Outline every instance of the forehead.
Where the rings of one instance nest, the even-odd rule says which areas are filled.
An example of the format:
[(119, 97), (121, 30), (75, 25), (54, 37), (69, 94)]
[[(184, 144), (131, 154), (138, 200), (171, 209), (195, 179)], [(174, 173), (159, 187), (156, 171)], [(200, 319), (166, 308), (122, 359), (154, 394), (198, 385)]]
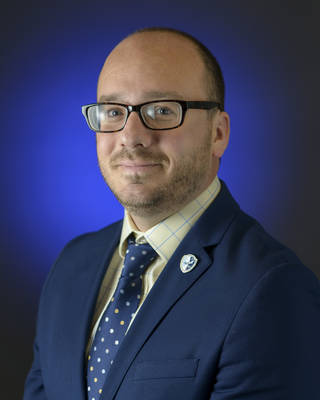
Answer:
[(106, 98), (110, 97), (114, 100), (121, 100), (132, 101), (139, 98), (139, 101), (147, 101), (153, 98), (165, 97), (170, 98), (180, 98), (196, 100), (206, 99), (207, 92), (206, 88), (205, 69), (203, 62), (194, 44), (188, 40), (171, 33), (157, 32), (150, 32), (133, 35), (121, 42), (111, 53), (107, 59), (100, 74), (98, 85), (98, 99), (102, 96)]

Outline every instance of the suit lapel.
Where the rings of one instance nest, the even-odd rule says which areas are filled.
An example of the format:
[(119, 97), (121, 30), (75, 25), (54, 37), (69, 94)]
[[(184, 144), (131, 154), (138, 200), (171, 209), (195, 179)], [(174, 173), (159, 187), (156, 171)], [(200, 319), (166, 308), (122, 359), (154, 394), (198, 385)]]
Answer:
[[(239, 208), (231, 196), (224, 184), (223, 185), (220, 194), (211, 206), (200, 218), (174, 253), (144, 302), (121, 346), (107, 377), (103, 390), (102, 399), (113, 399), (121, 383), (139, 351), (145, 342), (155, 329), (161, 320), (174, 305), (207, 270), (212, 264), (212, 260), (205, 247), (217, 245), (226, 230), (237, 213)], [(187, 273), (182, 273), (180, 269), (181, 258), (187, 254), (193, 254), (199, 259), (198, 264), (193, 270)]]
[(91, 330), (91, 323), (94, 310), (101, 283), (119, 240), (122, 224), (120, 221), (115, 227), (99, 238), (99, 240), (90, 251), (90, 258), (89, 260), (87, 254), (77, 269), (77, 274), (71, 295), (70, 303), (73, 309), (67, 312), (72, 312), (72, 321), (68, 323), (69, 327), (68, 331), (69, 335), (62, 340), (70, 342), (70, 349), (74, 349), (70, 355), (68, 368), (72, 371), (72, 386), (71, 390), (72, 398), (76, 398), (80, 400), (86, 399), (86, 366), (85, 351)]

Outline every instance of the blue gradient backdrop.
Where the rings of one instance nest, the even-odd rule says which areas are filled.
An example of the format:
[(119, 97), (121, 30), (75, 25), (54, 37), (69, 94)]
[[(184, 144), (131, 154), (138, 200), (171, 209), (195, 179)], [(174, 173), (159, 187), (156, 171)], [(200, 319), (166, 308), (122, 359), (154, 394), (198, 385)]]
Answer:
[[(268, 231), (293, 249), (308, 266), (320, 277), (319, 256), (319, 145), (318, 112), (319, 74), (319, 9), (306, 0), (301, 8), (292, 1), (282, 2), (228, 1), (225, 6), (213, 1), (187, 1), (135, 2), (119, 1), (53, 3), (12, 1), (2, 13), (1, 92), (1, 188), (1, 270), (3, 317), (2, 342), (5, 346), (6, 365), (1, 367), (5, 385), (1, 385), (1, 398), (20, 399), (25, 375), (30, 365), (35, 319), (40, 290), (50, 266), (65, 243), (76, 235), (100, 228), (122, 217), (122, 210), (100, 176), (95, 153), (95, 137), (88, 129), (81, 114), (81, 105), (95, 101), (96, 79), (106, 56), (118, 41), (137, 28), (159, 25), (185, 30), (204, 42), (218, 58), (224, 72), (227, 88), (226, 109), (231, 116), (231, 142), (223, 159), (220, 175), (226, 182), (243, 209), (261, 221)], [(15, 382), (13, 392), (10, 388), (11, 382)]]

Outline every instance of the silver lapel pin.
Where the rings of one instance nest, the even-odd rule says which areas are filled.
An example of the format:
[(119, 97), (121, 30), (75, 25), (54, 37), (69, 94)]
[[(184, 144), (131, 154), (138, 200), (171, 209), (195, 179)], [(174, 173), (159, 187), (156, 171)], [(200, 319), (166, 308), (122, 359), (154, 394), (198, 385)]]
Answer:
[(183, 273), (186, 273), (191, 271), (196, 265), (198, 261), (197, 257), (195, 255), (191, 254), (187, 254), (182, 257), (180, 263), (180, 268)]

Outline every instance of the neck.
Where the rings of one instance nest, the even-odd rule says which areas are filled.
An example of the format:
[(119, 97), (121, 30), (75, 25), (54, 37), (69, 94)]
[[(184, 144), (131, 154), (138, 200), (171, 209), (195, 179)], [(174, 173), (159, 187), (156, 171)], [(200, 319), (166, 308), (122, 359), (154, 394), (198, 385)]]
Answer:
[(167, 218), (175, 213), (175, 212), (166, 213), (154, 215), (155, 214), (148, 216), (134, 213), (127, 210), (130, 217), (135, 226), (138, 231), (145, 232), (151, 228)]

